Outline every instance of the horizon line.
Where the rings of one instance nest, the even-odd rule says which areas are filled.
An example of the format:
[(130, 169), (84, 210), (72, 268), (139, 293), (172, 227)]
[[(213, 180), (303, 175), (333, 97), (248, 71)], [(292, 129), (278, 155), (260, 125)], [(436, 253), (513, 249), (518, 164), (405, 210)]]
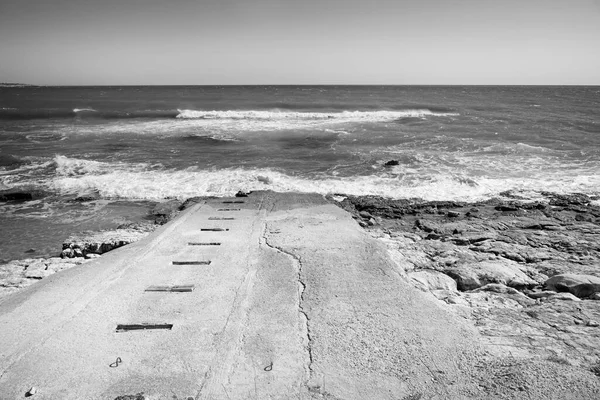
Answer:
[(203, 87), (217, 87), (221, 86), (226, 87), (255, 86), (255, 87), (262, 86), (278, 87), (301, 86), (323, 87), (340, 86), (369, 87), (419, 86), (424, 87), (463, 87), (467, 86), (474, 87), (581, 87), (600, 86), (600, 83), (590, 84), (418, 84), (371, 84), (367, 83), (353, 84), (344, 84), (340, 83), (336, 84), (306, 84), (308, 83), (296, 84), (292, 83), (286, 84), (38, 84), (7, 82), (0, 82), (0, 87), (18, 87), (22, 86), (37, 87), (146, 87), (150, 86), (163, 87), (188, 87), (192, 86)]

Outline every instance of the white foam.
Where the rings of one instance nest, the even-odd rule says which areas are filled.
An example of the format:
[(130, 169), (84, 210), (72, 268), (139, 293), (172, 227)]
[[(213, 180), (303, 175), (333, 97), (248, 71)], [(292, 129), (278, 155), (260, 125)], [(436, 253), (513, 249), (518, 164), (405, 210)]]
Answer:
[(511, 190), (525, 194), (543, 191), (551, 191), (561, 193), (584, 192), (590, 193), (590, 188), (600, 188), (600, 178), (596, 175), (581, 176), (576, 179), (568, 178), (534, 176), (530, 178), (486, 178), (470, 179), (446, 173), (427, 174), (419, 171), (401, 177), (387, 174), (353, 177), (324, 177), (320, 179), (310, 179), (290, 176), (271, 169), (247, 169), (199, 170), (190, 168), (186, 170), (141, 171), (127, 170), (120, 170), (98, 175), (94, 174), (65, 176), (53, 179), (52, 188), (64, 194), (80, 193), (91, 190), (99, 192), (102, 197), (111, 198), (144, 199), (155, 200), (171, 197), (182, 199), (195, 196), (230, 196), (241, 190), (246, 191), (268, 189), (284, 192), (314, 192), (323, 194), (342, 193), (354, 195), (375, 195), (393, 198), (421, 198), (427, 200), (445, 200), (474, 201), (487, 199), (507, 190)]
[(250, 110), (246, 111), (236, 110), (219, 111), (183, 110), (178, 110), (179, 114), (175, 118), (186, 119), (210, 119), (243, 120), (266, 120), (270, 121), (281, 120), (328, 120), (359, 121), (391, 121), (403, 118), (412, 117), (437, 116), (454, 116), (459, 114), (453, 113), (436, 113), (426, 109), (411, 109), (399, 111), (353, 111), (331, 112), (299, 112), (277, 111)]

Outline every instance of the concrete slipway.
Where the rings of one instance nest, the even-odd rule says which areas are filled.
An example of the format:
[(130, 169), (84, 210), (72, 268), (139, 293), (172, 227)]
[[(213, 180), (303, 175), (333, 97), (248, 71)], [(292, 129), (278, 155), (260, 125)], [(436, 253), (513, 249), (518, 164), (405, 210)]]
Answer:
[[(442, 308), (433, 298), (412, 288), (400, 276), (385, 249), (361, 230), (349, 214), (316, 195), (257, 193), (245, 198), (202, 200), (142, 241), (114, 251), (93, 262), (56, 274), (0, 302), (0, 399), (23, 398), (31, 387), (37, 388), (33, 399), (109, 399), (143, 392), (148, 399), (381, 399), (424, 398), (472, 398), (480, 395), (473, 366), (483, 358), (476, 333), (462, 319)], [(148, 329), (117, 332), (117, 324), (172, 324), (172, 329)], [(146, 292), (147, 287), (154, 286), (193, 285), (192, 292)], [(179, 262), (211, 261), (200, 265), (173, 265)]]

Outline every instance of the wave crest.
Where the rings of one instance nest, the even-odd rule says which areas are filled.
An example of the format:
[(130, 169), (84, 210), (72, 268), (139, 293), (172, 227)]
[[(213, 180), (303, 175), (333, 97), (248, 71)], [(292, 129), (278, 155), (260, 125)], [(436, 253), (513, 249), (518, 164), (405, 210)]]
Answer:
[(184, 119), (227, 120), (247, 120), (270, 121), (283, 121), (287, 120), (296, 121), (363, 121), (367, 122), (384, 121), (392, 121), (404, 118), (422, 118), (426, 116), (455, 116), (460, 114), (454, 113), (448, 113), (434, 112), (428, 109), (406, 109), (408, 110), (390, 111), (353, 111), (331, 112), (301, 112), (279, 111), (245, 110), (247, 111), (235, 110), (220, 111), (184, 110), (178, 110), (179, 114), (175, 118)]

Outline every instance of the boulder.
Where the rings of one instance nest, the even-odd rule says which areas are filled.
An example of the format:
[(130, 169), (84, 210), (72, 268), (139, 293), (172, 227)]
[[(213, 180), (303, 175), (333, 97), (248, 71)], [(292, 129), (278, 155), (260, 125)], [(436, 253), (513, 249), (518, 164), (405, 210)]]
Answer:
[(461, 264), (447, 268), (443, 272), (455, 279), (459, 290), (464, 291), (472, 290), (491, 283), (498, 283), (515, 288), (535, 287), (538, 283), (532, 279), (521, 270), (516, 262), (509, 260), (500, 259), (498, 260), (491, 260), (465, 264)]
[(395, 166), (399, 165), (401, 163), (397, 160), (392, 160), (388, 161), (384, 164), (386, 167)]
[(600, 293), (600, 278), (592, 275), (560, 274), (548, 279), (545, 283), (545, 287), (549, 290), (553, 290), (559, 292), (568, 292), (580, 298), (584, 298), (589, 297), (597, 293)]
[(424, 290), (430, 291), (433, 290), (440, 290), (457, 291), (457, 286), (456, 281), (444, 273), (432, 270), (419, 270), (421, 271), (410, 272), (407, 274), (410, 280), (418, 287)]

